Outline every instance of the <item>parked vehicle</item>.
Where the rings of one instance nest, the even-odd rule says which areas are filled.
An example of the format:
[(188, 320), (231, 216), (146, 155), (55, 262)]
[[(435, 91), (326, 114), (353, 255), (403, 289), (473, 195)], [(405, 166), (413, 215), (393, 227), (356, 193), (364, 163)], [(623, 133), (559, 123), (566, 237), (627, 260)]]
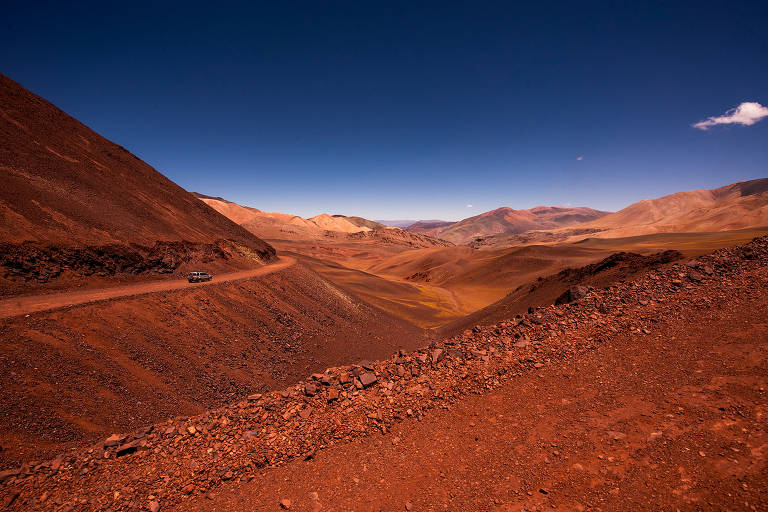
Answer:
[(212, 275), (211, 275), (206, 272), (190, 272), (187, 280), (191, 283), (209, 281), (212, 279)]

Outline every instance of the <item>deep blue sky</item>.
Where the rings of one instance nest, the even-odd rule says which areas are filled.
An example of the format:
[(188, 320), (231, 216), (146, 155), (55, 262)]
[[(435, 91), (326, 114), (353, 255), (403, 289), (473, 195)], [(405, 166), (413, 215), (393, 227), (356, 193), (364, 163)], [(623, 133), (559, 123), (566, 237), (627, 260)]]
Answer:
[(174, 7), (104, 2), (74, 5), (5, 2), (0, 19), (0, 71), (129, 150), (184, 187), (263, 209), (309, 216), (324, 212), (379, 218), (462, 218), (504, 205), (523, 209), (540, 204), (582, 205), (613, 211), (635, 201), (686, 189), (711, 188), (740, 180), (768, 176), (768, 119), (753, 125), (697, 130), (689, 125), (750, 100), (768, 105), (768, 2), (618, 3), (543, 2), (390, 2), (325, 2), (181, 3)]

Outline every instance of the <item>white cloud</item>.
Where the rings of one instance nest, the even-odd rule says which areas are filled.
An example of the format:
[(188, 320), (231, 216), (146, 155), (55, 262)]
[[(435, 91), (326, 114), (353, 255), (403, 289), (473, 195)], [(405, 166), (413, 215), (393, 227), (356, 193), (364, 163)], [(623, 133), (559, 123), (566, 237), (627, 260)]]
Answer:
[(583, 160), (583, 156), (578, 156), (576, 159), (577, 161), (581, 161)]
[(707, 130), (712, 126), (724, 124), (739, 124), (745, 126), (750, 126), (768, 116), (768, 108), (756, 102), (744, 102), (735, 108), (729, 110), (722, 116), (714, 116), (702, 121), (693, 124), (690, 126), (702, 130)]
[(466, 207), (469, 208), (473, 208), (473, 205), (471, 204), (467, 204)]

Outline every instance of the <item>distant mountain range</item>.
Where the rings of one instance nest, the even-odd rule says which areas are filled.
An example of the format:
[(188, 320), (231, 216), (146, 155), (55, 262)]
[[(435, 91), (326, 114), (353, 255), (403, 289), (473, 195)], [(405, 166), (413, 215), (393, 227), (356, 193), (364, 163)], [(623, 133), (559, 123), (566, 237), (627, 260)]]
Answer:
[(375, 222), (382, 224), (386, 226), (395, 227), (399, 228), (404, 229), (413, 224), (417, 222), (416, 220), (375, 220)]
[(409, 226), (408, 230), (440, 238), (458, 244), (466, 244), (481, 236), (504, 234), (518, 234), (533, 230), (547, 230), (570, 226), (597, 219), (610, 213), (583, 207), (567, 207), (539, 206), (531, 209), (517, 210), (507, 207), (503, 207), (468, 218), (458, 222), (436, 221), (421, 221)]
[(390, 245), (403, 245), (411, 247), (422, 247), (449, 246), (453, 243), (394, 227), (388, 226), (382, 223), (355, 216), (321, 214), (310, 218), (304, 218), (294, 215), (276, 212), (265, 212), (255, 208), (243, 206), (221, 198), (195, 192), (191, 193), (223, 215), (260, 237), (272, 240), (286, 240), (301, 241), (330, 239), (363, 242), (378, 242)]

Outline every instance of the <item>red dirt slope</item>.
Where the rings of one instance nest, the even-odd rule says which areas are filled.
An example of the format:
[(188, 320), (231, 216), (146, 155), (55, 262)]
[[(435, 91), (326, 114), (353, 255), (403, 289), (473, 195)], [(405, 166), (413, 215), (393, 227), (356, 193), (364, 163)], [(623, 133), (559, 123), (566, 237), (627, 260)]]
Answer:
[(133, 511), (141, 507), (187, 510), (276, 510), (279, 505), (296, 510), (589, 510), (764, 510), (768, 504), (764, 493), (768, 464), (765, 395), (768, 384), (767, 327), (763, 312), (768, 301), (768, 237), (743, 246), (650, 272), (634, 281), (591, 292), (575, 303), (548, 308), (522, 318), (479, 329), (388, 360), (331, 368), (283, 391), (254, 395), (236, 404), (190, 418), (178, 418), (107, 439), (91, 448), (1, 473), (0, 495), (14, 511), (69, 507)]
[(311, 372), (350, 361), (386, 357), (400, 349), (412, 349), (426, 343), (423, 331), (347, 294), (299, 264), (258, 278), (123, 298), (0, 320), (0, 469), (21, 458), (38, 457), (122, 431), (175, 416), (196, 414), (255, 392), (288, 386)]
[[(102, 137), (43, 99), (28, 91), (7, 77), (0, 75), (0, 173), (3, 185), (0, 189), (0, 237), (4, 254), (26, 241), (36, 247), (113, 249), (117, 246), (139, 258), (159, 242), (183, 242), (194, 245), (214, 245), (226, 239), (256, 259), (266, 262), (274, 259), (274, 249), (251, 233), (210, 208), (123, 148)], [(22, 254), (11, 262), (2, 262), (5, 269), (24, 268), (26, 260), (35, 259)], [(234, 264), (236, 252), (228, 256)]]

